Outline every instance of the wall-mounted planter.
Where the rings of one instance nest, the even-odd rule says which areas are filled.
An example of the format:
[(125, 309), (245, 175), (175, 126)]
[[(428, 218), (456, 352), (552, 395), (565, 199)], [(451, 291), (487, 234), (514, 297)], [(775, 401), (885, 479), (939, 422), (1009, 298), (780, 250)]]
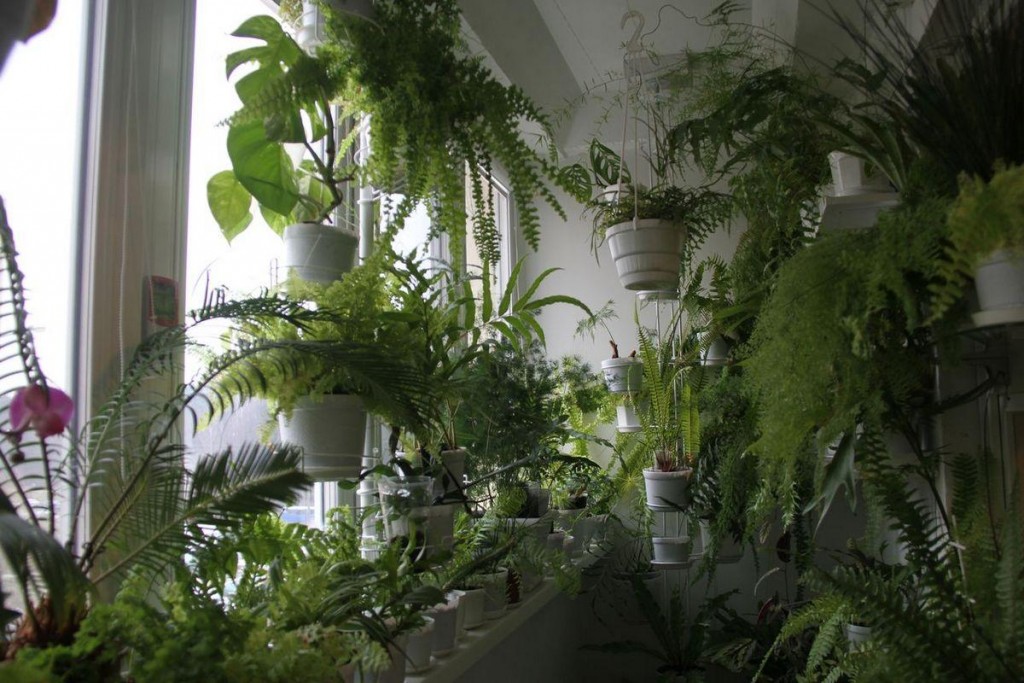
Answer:
[(688, 506), (690, 501), (689, 492), (689, 485), (694, 471), (690, 468), (666, 472), (646, 467), (643, 472), (647, 505), (651, 510), (666, 511), (674, 511)]
[(685, 566), (690, 562), (690, 553), (692, 546), (692, 542), (689, 536), (674, 537), (664, 536), (652, 536), (653, 561), (654, 565), (670, 565)]
[(329, 283), (339, 279), (353, 268), (358, 246), (358, 238), (354, 235), (334, 226), (311, 223), (301, 223), (287, 226), (284, 231), (284, 251), (281, 263), (283, 277), (295, 276), (303, 280), (322, 283)]
[(640, 391), (642, 387), (642, 362), (637, 358), (615, 358), (603, 360), (601, 366), (604, 380), (609, 391), (613, 393), (635, 393)]
[(980, 311), (973, 316), (976, 325), (999, 324), (1020, 321), (1024, 316), (1024, 256), (1016, 255), (1006, 250), (998, 250), (976, 268), (974, 279)]
[[(311, 52), (326, 40), (324, 16), (317, 0), (302, 0), (302, 15), (298, 33), (296, 39), (300, 46), (307, 51)], [(328, 0), (333, 10), (360, 17), (367, 18), (374, 16), (373, 0)]]
[(834, 196), (846, 196), (864, 194), (889, 192), (893, 189), (886, 176), (878, 170), (871, 173), (867, 173), (865, 160), (847, 153), (837, 151), (829, 154), (829, 160), (833, 181)]
[(679, 283), (680, 262), (685, 244), (685, 230), (675, 223), (659, 219), (640, 219), (611, 226), (605, 235), (621, 283), (627, 290), (656, 290), (675, 289)]
[(297, 402), (290, 419), (279, 418), (280, 440), (303, 448), (302, 465), (303, 471), (316, 481), (333, 481), (359, 475), (363, 456), (367, 414), (361, 398), (349, 394), (325, 395), (318, 400), (303, 398)]

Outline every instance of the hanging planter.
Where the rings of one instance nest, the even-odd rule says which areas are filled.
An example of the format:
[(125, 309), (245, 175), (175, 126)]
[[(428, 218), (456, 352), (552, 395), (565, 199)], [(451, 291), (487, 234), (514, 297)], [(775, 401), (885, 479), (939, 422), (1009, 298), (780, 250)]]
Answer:
[(672, 537), (668, 536), (656, 536), (652, 538), (653, 558), (652, 563), (656, 566), (660, 565), (685, 566), (689, 564), (692, 541), (689, 536)]
[(613, 393), (638, 393), (642, 386), (642, 363), (637, 357), (627, 357), (625, 358), (612, 358), (601, 361), (601, 367), (605, 383), (609, 391)]
[(301, 446), (303, 451), (302, 470), (315, 481), (334, 481), (359, 475), (363, 456), (367, 414), (362, 399), (352, 394), (330, 394), (315, 400), (306, 397), (298, 400), (290, 418), (279, 417), (280, 441)]
[(642, 427), (635, 409), (631, 403), (625, 403), (616, 406), (617, 424), (617, 430), (621, 433), (632, 433), (641, 431)]
[(845, 152), (836, 151), (828, 154), (833, 183), (833, 190), (834, 196), (844, 196), (892, 192), (892, 187), (887, 177), (876, 169), (869, 173), (864, 159)]
[(872, 635), (872, 628), (864, 625), (852, 623), (847, 623), (845, 629), (847, 638), (849, 645), (849, 650), (851, 653), (865, 648)]
[[(745, 549), (742, 540), (738, 541), (730, 535), (720, 541), (716, 560), (718, 564), (729, 564), (738, 562), (743, 556)], [(711, 541), (711, 531), (707, 521), (700, 521), (700, 529), (702, 548), (706, 550), (709, 546)]]
[(1011, 322), (1019, 319), (1024, 310), (1024, 257), (1001, 248), (979, 264), (974, 272), (974, 279), (980, 311), (974, 316), (976, 324), (987, 324), (991, 322)]
[(686, 241), (685, 229), (673, 221), (657, 218), (645, 218), (618, 223), (609, 227), (605, 236), (622, 286), (629, 290), (648, 290), (671, 289), (678, 287), (680, 264)]
[(658, 511), (676, 511), (686, 508), (690, 503), (689, 487), (693, 472), (692, 468), (687, 468), (669, 471), (664, 471), (646, 467), (643, 472), (645, 484), (645, 490), (648, 508)]
[(284, 277), (294, 276), (303, 280), (322, 283), (329, 283), (339, 279), (354, 267), (358, 244), (358, 239), (355, 235), (334, 226), (312, 223), (297, 223), (286, 227), (283, 234), (284, 246), (281, 268)]
[[(302, 15), (296, 40), (303, 49), (311, 53), (328, 38), (325, 31), (325, 19), (318, 0), (301, 0)], [(373, 0), (327, 0), (334, 11), (347, 14), (361, 18), (372, 18), (374, 14)]]

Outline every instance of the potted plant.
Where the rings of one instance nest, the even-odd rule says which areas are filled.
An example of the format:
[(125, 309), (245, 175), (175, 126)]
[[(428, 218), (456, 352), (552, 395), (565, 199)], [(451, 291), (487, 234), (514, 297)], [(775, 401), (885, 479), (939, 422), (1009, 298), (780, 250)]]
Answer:
[(1018, 320), (1024, 313), (1024, 202), (1024, 166), (998, 167), (988, 182), (977, 178), (962, 177), (960, 192), (950, 211), (948, 222), (949, 244), (946, 249), (943, 273), (947, 284), (938, 291), (932, 316), (939, 317), (961, 296), (964, 280), (973, 277), (980, 310), (974, 317), (977, 324)]
[(425, 3), (414, 0), (385, 0), (375, 3), (373, 21), (355, 19), (337, 10), (335, 3), (324, 4), (327, 38), (316, 53), (328, 62), (337, 92), (347, 112), (366, 114), (372, 125), (368, 155), (361, 162), (360, 175), (364, 182), (387, 191), (401, 190), (405, 196), (396, 209), (397, 224), (421, 201), (434, 202), (435, 229), (450, 234), (456, 250), (467, 230), (465, 199), (467, 185), (466, 168), (474, 169), (468, 176), (468, 192), (477, 207), (471, 226), (475, 242), (487, 262), (498, 261), (500, 241), (492, 203), (482, 175), (475, 170), (502, 167), (509, 175), (509, 186), (518, 208), (518, 224), (527, 244), (537, 248), (540, 226), (535, 199), (540, 198), (561, 215), (562, 210), (546, 183), (562, 184), (554, 164), (549, 161), (550, 148), (538, 149), (525, 140), (520, 127), (525, 121), (547, 130), (546, 118), (519, 88), (502, 84), (479, 59), (465, 47), (461, 33), (461, 14), (455, 0)]
[[(334, 115), (338, 88), (326, 59), (306, 54), (273, 17), (259, 16), (246, 20), (232, 35), (262, 41), (261, 46), (245, 48), (227, 56), (228, 77), (241, 65), (255, 64), (256, 69), (239, 80), (235, 86), (243, 107), (230, 118), (227, 146), (233, 168), (215, 174), (207, 184), (209, 207), (228, 242), (243, 232), (253, 220), (251, 206), (254, 200), (265, 220), (284, 240), (283, 268), (303, 279), (326, 283), (336, 279), (353, 267), (358, 238), (351, 230), (328, 224), (344, 201), (343, 185), (356, 178), (354, 166), (344, 154), (355, 138), (351, 135), (339, 140), (339, 122)], [(308, 158), (296, 165), (288, 151), (299, 147)]]

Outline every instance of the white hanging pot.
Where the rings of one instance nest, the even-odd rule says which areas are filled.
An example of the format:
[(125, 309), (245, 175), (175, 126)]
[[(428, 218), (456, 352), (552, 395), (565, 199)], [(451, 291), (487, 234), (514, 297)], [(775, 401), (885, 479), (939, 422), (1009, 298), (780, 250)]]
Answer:
[[(325, 21), (322, 11), (317, 0), (302, 0), (302, 15), (296, 41), (305, 50), (311, 53), (326, 40)], [(373, 0), (328, 0), (328, 2), (335, 11), (363, 18), (372, 18), (374, 14)]]
[[(720, 541), (716, 560), (718, 564), (729, 564), (737, 562), (743, 557), (744, 551), (744, 546), (742, 541), (737, 541), (730, 535)], [(708, 548), (711, 540), (711, 531), (709, 525), (704, 521), (700, 521), (700, 529), (702, 546), (703, 550)]]
[(648, 507), (653, 510), (666, 511), (675, 511), (681, 508), (686, 508), (690, 501), (688, 491), (693, 472), (691, 468), (672, 471), (663, 471), (650, 468), (644, 468), (645, 491)]
[(622, 433), (632, 433), (640, 431), (642, 427), (633, 405), (628, 403), (616, 405), (617, 425), (617, 430)]
[(892, 188), (886, 176), (877, 170), (869, 174), (866, 169), (865, 160), (845, 152), (836, 151), (829, 154), (829, 160), (833, 181), (834, 196), (845, 196), (874, 193), (891, 192)]
[(654, 563), (671, 564), (685, 564), (689, 562), (692, 542), (689, 536), (675, 537), (664, 537), (652, 537), (653, 559)]
[(627, 290), (664, 290), (678, 288), (681, 257), (685, 246), (685, 231), (682, 226), (667, 220), (659, 219), (640, 219), (635, 222), (631, 220), (611, 226), (606, 233), (606, 238), (621, 283)]
[(714, 367), (727, 365), (730, 349), (730, 344), (720, 335), (715, 335), (707, 345), (702, 338), (701, 365), (708, 366)]
[(284, 231), (284, 252), (281, 263), (282, 275), (286, 277), (293, 275), (303, 280), (324, 283), (329, 283), (339, 279), (353, 268), (358, 246), (358, 239), (355, 235), (334, 226), (312, 223), (298, 223), (286, 227)]
[(855, 652), (864, 648), (865, 644), (869, 641), (872, 635), (872, 628), (868, 626), (864, 626), (859, 624), (849, 623), (845, 627), (850, 652)]
[(1007, 250), (998, 250), (976, 268), (974, 279), (980, 310), (974, 317), (977, 324), (986, 324), (1006, 322), (1000, 318), (1024, 308), (1024, 256), (1014, 254)]
[(639, 392), (642, 386), (642, 361), (634, 356), (624, 358), (614, 358), (601, 361), (601, 366), (604, 380), (609, 391), (613, 393), (634, 393)]
[(302, 470), (316, 481), (333, 481), (359, 475), (364, 448), (367, 414), (361, 398), (350, 394), (323, 395), (319, 400), (303, 398), (297, 402), (290, 419), (279, 416), (280, 441), (302, 447)]

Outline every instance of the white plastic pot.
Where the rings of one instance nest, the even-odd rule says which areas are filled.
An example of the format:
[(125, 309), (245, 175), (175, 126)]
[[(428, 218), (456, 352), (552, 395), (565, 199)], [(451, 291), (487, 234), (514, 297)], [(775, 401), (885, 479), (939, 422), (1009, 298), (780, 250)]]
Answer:
[(640, 431), (642, 427), (633, 405), (629, 403), (625, 403), (616, 406), (617, 424), (617, 431), (624, 433), (631, 433)]
[(629, 290), (654, 290), (675, 289), (679, 283), (680, 263), (685, 243), (685, 229), (674, 223), (660, 219), (639, 219), (611, 226), (605, 235), (622, 286)]
[(834, 196), (845, 196), (874, 193), (891, 192), (892, 188), (887, 178), (883, 173), (877, 171), (867, 174), (864, 160), (848, 153), (836, 151), (829, 154), (829, 160), (833, 181)]
[(284, 231), (284, 252), (281, 262), (284, 277), (294, 275), (303, 280), (322, 283), (329, 283), (339, 279), (353, 268), (359, 240), (355, 235), (333, 226), (310, 223), (301, 223), (287, 226)]
[(463, 591), (463, 595), (459, 598), (459, 608), (462, 615), (458, 617), (461, 621), (461, 628), (464, 630), (471, 630), (477, 628), (484, 622), (485, 598), (485, 593), (483, 588), (471, 588)]
[(408, 662), (407, 671), (414, 673), (423, 671), (429, 668), (431, 664), (431, 657), (433, 646), (435, 623), (433, 618), (425, 615), (424, 619), (426, 623), (418, 629), (409, 633), (405, 651)]
[(692, 542), (689, 536), (684, 536), (680, 537), (652, 537), (653, 559), (654, 563), (677, 564), (685, 564), (689, 562)]
[(650, 468), (644, 469), (645, 490), (648, 507), (653, 510), (672, 511), (687, 507), (689, 503), (689, 485), (694, 471), (690, 468), (666, 472)]
[(721, 366), (727, 364), (730, 350), (729, 344), (721, 335), (716, 335), (705, 347), (702, 342), (701, 364), (707, 366)]
[(1018, 256), (1006, 250), (998, 250), (977, 267), (974, 279), (980, 308), (982, 312), (1006, 309), (1024, 309), (1024, 256)]
[(508, 602), (507, 589), (508, 573), (507, 569), (502, 569), (494, 573), (482, 575), (484, 602), (483, 615), (485, 619), (495, 619), (501, 617), (504, 613)]
[[(718, 551), (717, 564), (726, 564), (738, 562), (742, 557), (744, 553), (744, 546), (742, 542), (738, 542), (729, 535), (721, 541)], [(711, 535), (710, 528), (706, 522), (701, 521), (700, 528), (702, 547), (706, 549), (710, 545)]]
[[(316, 0), (302, 0), (302, 15), (296, 42), (305, 50), (312, 53), (327, 37), (325, 33), (325, 20), (319, 4)], [(335, 11), (342, 12), (365, 18), (373, 17), (373, 0), (329, 0), (329, 3)]]
[(439, 604), (427, 611), (427, 615), (433, 619), (434, 625), (433, 632), (432, 653), (435, 658), (450, 654), (455, 648), (459, 624), (459, 602), (462, 591), (452, 591), (447, 594), (445, 602)]
[(410, 477), (383, 477), (378, 480), (378, 489), (387, 540), (405, 537), (417, 542), (427, 543), (429, 538), (429, 525), (431, 512), (433, 508), (430, 504), (433, 478), (425, 476), (414, 476)]
[(640, 391), (642, 387), (642, 362), (636, 357), (604, 359), (601, 364), (604, 380), (609, 391), (613, 393), (635, 393)]
[(348, 394), (322, 396), (319, 400), (303, 398), (297, 402), (290, 419), (279, 418), (280, 441), (303, 447), (302, 470), (316, 481), (333, 481), (359, 475), (363, 456), (367, 414), (361, 398)]
[(381, 672), (356, 672), (353, 683), (403, 683), (406, 677), (407, 659), (402, 653), (408, 646), (408, 634), (402, 634), (395, 639), (395, 643), (388, 646), (388, 650), (392, 663), (389, 668)]
[(849, 623), (846, 626), (846, 634), (849, 645), (849, 651), (854, 652), (863, 648), (870, 639), (872, 634), (872, 627)]

